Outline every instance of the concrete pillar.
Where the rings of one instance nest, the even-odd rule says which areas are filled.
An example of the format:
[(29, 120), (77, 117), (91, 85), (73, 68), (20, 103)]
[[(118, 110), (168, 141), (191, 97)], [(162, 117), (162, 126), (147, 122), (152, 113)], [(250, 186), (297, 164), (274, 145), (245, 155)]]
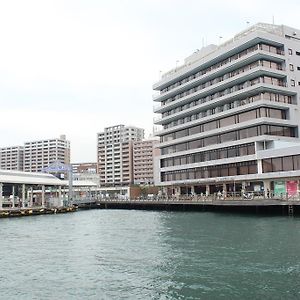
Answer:
[(58, 198), (61, 199), (62, 197), (62, 190), (61, 186), (59, 186), (58, 193)]
[(210, 193), (210, 187), (207, 183), (206, 188), (206, 195), (207, 197)]
[(191, 189), (191, 194), (192, 196), (195, 195), (195, 188), (192, 184)]
[(33, 205), (33, 187), (30, 187), (30, 197), (29, 204), (31, 208)]
[(269, 180), (265, 180), (263, 181), (264, 189), (264, 196), (267, 197), (267, 198), (272, 196), (271, 193), (272, 195), (271, 190), (271, 181)]
[(3, 207), (3, 183), (0, 183), (0, 209), (4, 208)]
[(223, 183), (223, 192), (222, 190), (223, 194), (223, 197), (226, 197), (227, 195), (227, 188), (226, 183)]
[(257, 166), (258, 174), (262, 174), (263, 173), (262, 166), (262, 160), (260, 159), (258, 160), (257, 161)]
[(45, 205), (45, 185), (42, 185), (42, 207), (46, 206)]
[(242, 190), (244, 190), (245, 192), (246, 188), (246, 182), (244, 180), (242, 183)]
[(25, 184), (22, 184), (22, 206), (24, 209), (25, 205), (26, 198), (25, 189)]
[(15, 187), (13, 184), (12, 189), (12, 208), (15, 208)]

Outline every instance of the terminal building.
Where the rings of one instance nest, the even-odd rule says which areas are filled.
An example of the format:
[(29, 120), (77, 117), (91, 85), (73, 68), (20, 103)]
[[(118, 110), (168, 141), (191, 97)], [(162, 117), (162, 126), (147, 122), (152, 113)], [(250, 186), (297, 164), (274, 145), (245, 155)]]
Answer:
[(167, 193), (179, 194), (202, 193), (210, 194), (218, 191), (233, 192), (243, 189), (264, 192), (271, 190), (295, 194), (299, 191), (300, 168), (300, 141), (299, 136), (300, 114), (300, 30), (281, 25), (259, 23), (234, 36), (231, 40), (218, 46), (214, 45), (207, 46), (186, 58), (184, 64), (166, 73), (162, 77), (153, 87), (157, 92), (153, 97), (156, 104), (153, 112), (159, 114), (155, 121), (155, 125), (161, 125), (161, 130), (156, 133), (160, 138), (158, 146), (161, 151), (155, 183), (164, 187)]

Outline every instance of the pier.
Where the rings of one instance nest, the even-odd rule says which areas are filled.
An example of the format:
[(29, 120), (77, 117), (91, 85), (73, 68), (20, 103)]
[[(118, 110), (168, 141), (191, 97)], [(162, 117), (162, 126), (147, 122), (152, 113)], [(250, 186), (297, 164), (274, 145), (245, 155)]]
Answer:
[(78, 209), (74, 206), (70, 207), (66, 207), (50, 208), (39, 207), (29, 208), (14, 208), (4, 209), (0, 210), (0, 218), (19, 217), (21, 217), (39, 215), (57, 214), (74, 212)]
[(76, 205), (79, 209), (130, 209), (180, 211), (204, 211), (227, 212), (256, 213), (254, 214), (277, 214), (294, 216), (292, 215), (300, 215), (300, 198), (261, 198), (245, 199), (238, 197), (222, 199), (213, 196), (211, 197), (184, 197), (164, 199), (88, 199), (74, 200), (72, 204)]

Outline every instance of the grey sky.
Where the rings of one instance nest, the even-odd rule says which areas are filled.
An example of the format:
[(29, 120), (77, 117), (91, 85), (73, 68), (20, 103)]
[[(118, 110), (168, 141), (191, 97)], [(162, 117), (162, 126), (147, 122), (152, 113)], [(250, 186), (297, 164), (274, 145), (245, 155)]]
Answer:
[(71, 142), (73, 162), (96, 160), (96, 134), (105, 127), (120, 123), (139, 126), (146, 129), (147, 134), (151, 133), (153, 116), (152, 109), (152, 85), (159, 77), (159, 71), (167, 71), (175, 66), (177, 60), (181, 63), (185, 57), (202, 47), (203, 42), (219, 44), (222, 35), (222, 43), (249, 25), (259, 22), (272, 23), (273, 15), (276, 24), (284, 24), (300, 29), (300, 21), (299, 17), (300, 5), (299, 1), (261, 1), (213, 0), (209, 1), (191, 0), (76, 0), (64, 1), (0, 0), (0, 36), (1, 40), (0, 55), (0, 97), (1, 101), (0, 122), (1, 146), (20, 145), (25, 141), (57, 137), (63, 132)]

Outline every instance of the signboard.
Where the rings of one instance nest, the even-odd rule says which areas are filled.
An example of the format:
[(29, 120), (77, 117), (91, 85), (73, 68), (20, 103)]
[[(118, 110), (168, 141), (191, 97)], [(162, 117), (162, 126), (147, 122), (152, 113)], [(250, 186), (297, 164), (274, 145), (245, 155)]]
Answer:
[(256, 192), (260, 192), (261, 190), (261, 186), (259, 185), (254, 185), (254, 191)]
[(274, 194), (277, 196), (285, 195), (286, 191), (286, 189), (285, 182), (283, 181), (275, 181), (274, 184)]
[(289, 197), (290, 196), (294, 196), (298, 194), (298, 181), (294, 180), (295, 181), (287, 181), (286, 186), (287, 192)]
[(55, 161), (47, 167), (43, 168), (42, 171), (43, 172), (53, 173), (64, 172), (68, 172), (72, 170), (72, 168), (68, 165), (64, 164), (59, 161)]

